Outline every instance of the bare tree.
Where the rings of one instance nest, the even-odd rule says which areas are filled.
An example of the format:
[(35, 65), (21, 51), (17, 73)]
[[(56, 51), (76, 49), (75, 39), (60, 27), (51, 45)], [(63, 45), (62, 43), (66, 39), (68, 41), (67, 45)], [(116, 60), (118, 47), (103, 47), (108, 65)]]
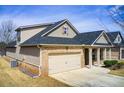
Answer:
[(15, 40), (16, 38), (16, 37), (15, 33), (16, 35), (15, 31), (14, 31), (16, 26), (14, 25), (13, 21), (9, 20), (10, 21), (5, 21), (1, 22), (0, 29), (1, 36), (0, 37), (1, 42), (5, 42), (6, 44), (10, 43), (10, 42)]
[(108, 8), (108, 12), (113, 21), (123, 29), (124, 29), (124, 6), (123, 5), (119, 6), (120, 5), (116, 6), (112, 6), (109, 10)]

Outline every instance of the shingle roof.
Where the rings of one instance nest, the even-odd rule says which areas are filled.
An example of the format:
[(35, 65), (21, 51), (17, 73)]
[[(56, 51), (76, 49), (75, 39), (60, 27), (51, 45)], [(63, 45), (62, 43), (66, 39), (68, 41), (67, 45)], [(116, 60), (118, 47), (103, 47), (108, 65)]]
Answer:
[(24, 29), (30, 28), (41, 27), (47, 27), (53, 24), (54, 24), (54, 22), (52, 23), (46, 23), (38, 24), (30, 25), (22, 26), (18, 27), (15, 31), (18, 31)]
[(82, 43), (80, 44), (85, 44), (89, 45), (93, 43), (103, 31), (104, 30), (101, 30), (99, 31), (87, 32), (78, 34), (75, 38), (76, 39), (80, 41)]
[(47, 33), (54, 28), (58, 26), (57, 25), (61, 24), (61, 23), (65, 22), (65, 20), (61, 20), (61, 21), (56, 22), (53, 24), (49, 26), (45, 29), (39, 33), (37, 34), (41, 36), (42, 35)]
[(21, 44), (21, 46), (32, 45), (45, 44), (66, 44), (74, 45), (78, 45), (82, 44), (78, 41), (72, 38), (67, 38), (53, 37), (40, 37), (42, 36), (34, 38), (29, 39), (25, 42)]
[[(115, 46), (124, 46), (124, 40), (120, 32), (118, 31), (114, 32), (108, 32), (107, 34), (111, 41)], [(120, 43), (114, 43), (114, 41), (116, 38), (118, 34), (120, 34), (122, 38), (122, 42)]]
[(68, 38), (53, 37), (43, 36), (45, 37), (41, 36), (47, 33), (49, 33), (49, 31), (51, 31), (57, 28), (59, 25), (64, 23), (65, 21), (66, 23), (66, 20), (63, 20), (56, 22), (53, 24), (47, 27), (47, 28), (40, 32), (35, 35), (27, 40), (20, 45), (29, 45), (44, 44), (79, 44), (78, 40), (77, 42), (76, 39)]
[(101, 31), (97, 31), (89, 32), (81, 33), (77, 35), (73, 38), (67, 38), (53, 37), (47, 37), (49, 36), (42, 37), (41, 34), (38, 34), (29, 39), (20, 45), (22, 46), (31, 45), (46, 44), (66, 44), (75, 45), (79, 45), (83, 44), (90, 45), (96, 40), (103, 31), (104, 30), (99, 30)]
[[(49, 37), (46, 35), (53, 31), (58, 27), (65, 23), (67, 21), (68, 23), (68, 20), (65, 19), (57, 22), (55, 22), (51, 24), (45, 29), (35, 35), (24, 42), (20, 44), (21, 46), (30, 45), (45, 44), (75, 44), (79, 45), (83, 44), (90, 45), (96, 40), (103, 31), (104, 30), (90, 32), (80, 33), (79, 33), (73, 38), (66, 38), (62, 37), (64, 38), (56, 37)], [(113, 40), (113, 36), (114, 38), (118, 32), (116, 33), (112, 33), (112, 36), (111, 33), (112, 32), (108, 33), (107, 34), (111, 41)]]
[(113, 43), (117, 36), (120, 32), (118, 31), (116, 32), (107, 32), (107, 34), (112, 43)]

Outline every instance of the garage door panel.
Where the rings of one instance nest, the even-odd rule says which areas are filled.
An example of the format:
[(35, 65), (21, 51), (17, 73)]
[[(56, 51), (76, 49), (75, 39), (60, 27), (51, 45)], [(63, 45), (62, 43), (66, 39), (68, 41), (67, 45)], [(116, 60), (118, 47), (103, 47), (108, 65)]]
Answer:
[(77, 69), (81, 67), (81, 58), (80, 53), (76, 54), (78, 53), (74, 54), (68, 54), (54, 55), (50, 55), (49, 58), (49, 74), (53, 74), (56, 73), (70, 70), (75, 69)]

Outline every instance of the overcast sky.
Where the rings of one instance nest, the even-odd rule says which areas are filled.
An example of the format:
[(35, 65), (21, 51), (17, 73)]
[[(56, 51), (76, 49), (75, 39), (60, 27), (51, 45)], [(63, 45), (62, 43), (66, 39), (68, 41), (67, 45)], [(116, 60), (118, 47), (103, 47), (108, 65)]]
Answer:
[(94, 31), (98, 30), (105, 29), (103, 25), (104, 24), (106, 28), (107, 28), (111, 31), (113, 31), (122, 30), (113, 22), (108, 14), (108, 12), (106, 10), (111, 6), (82, 6), (84, 5), (78, 6), (59, 6), (25, 6), (21, 5), (23, 6), (0, 6), (0, 22), (7, 20), (13, 20), (14, 22), (17, 26), (26, 25), (37, 24), (42, 23), (55, 22), (64, 19), (68, 19), (79, 31), (80, 32)]

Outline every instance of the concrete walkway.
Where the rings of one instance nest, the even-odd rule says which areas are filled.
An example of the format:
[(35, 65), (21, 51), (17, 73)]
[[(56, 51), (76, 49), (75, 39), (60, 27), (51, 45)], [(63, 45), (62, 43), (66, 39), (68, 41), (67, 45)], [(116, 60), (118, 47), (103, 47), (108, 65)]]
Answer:
[(69, 71), (61, 73), (50, 75), (51, 77), (56, 79), (60, 81), (70, 85), (73, 86), (80, 87), (78, 86), (83, 87), (121, 87), (123, 86), (124, 88), (124, 77), (117, 76), (113, 75), (107, 74), (109, 71), (109, 70), (104, 68), (98, 67), (93, 67), (92, 69), (84, 68), (76, 70)]

